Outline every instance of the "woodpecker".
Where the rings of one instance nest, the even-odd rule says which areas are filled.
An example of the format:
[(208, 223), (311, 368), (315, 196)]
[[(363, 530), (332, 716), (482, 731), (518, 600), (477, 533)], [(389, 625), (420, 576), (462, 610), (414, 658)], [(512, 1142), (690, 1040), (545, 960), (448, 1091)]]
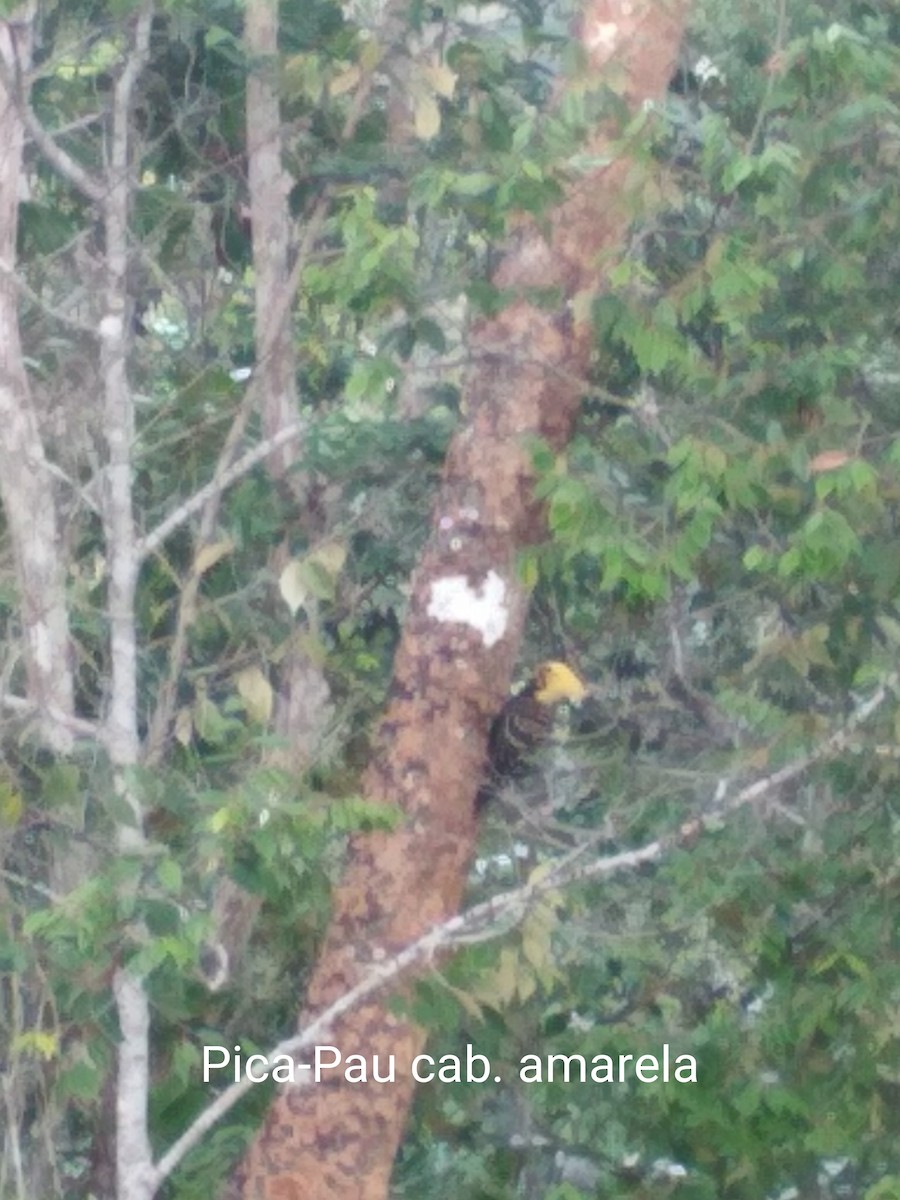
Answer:
[(476, 807), (480, 812), (507, 781), (527, 775), (534, 754), (551, 740), (555, 710), (562, 702), (581, 703), (587, 692), (585, 684), (565, 663), (548, 660), (540, 665), (524, 688), (506, 701), (494, 720), (489, 733), (484, 778), (476, 798)]

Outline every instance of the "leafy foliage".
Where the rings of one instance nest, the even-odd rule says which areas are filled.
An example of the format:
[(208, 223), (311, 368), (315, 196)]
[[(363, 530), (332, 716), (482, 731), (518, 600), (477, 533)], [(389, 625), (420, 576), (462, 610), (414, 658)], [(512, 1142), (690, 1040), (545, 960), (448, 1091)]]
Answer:
[[(464, 396), (464, 309), (491, 311), (504, 301), (488, 283), (495, 245), (525, 213), (541, 218), (579, 172), (585, 131), (620, 111), (615, 96), (578, 87), (551, 112), (554, 79), (571, 57), (564, 12), (523, 2), (495, 26), (474, 25), (465, 6), (410, 6), (407, 46), (441, 44), (440, 55), (400, 52), (356, 4), (283, 3), (280, 72), (297, 236), (322, 221), (305, 261), (294, 324), (305, 435), (298, 469), (311, 483), (303, 535), (297, 533), (296, 498), (256, 468), (226, 494), (213, 540), (200, 547), (192, 520), (146, 561), (138, 597), (143, 732), (167, 686), (175, 688), (177, 717), (159, 760), (133, 780), (151, 817), (148, 855), (121, 854), (112, 833), (127, 817), (101, 752), (54, 762), (21, 724), (5, 726), (0, 793), (2, 1030), (24, 1149), (55, 1144), (59, 1195), (86, 1196), (116, 1033), (107, 1000), (111, 971), (124, 959), (146, 971), (154, 1012), (153, 1138), (166, 1147), (210, 1097), (197, 1067), (204, 1042), (266, 1048), (293, 1024), (296, 999), (319, 944), (347, 834), (391, 823), (357, 796), (434, 487)], [(622, 129), (620, 150), (633, 158), (631, 246), (591, 308), (597, 355), (578, 432), (564, 460), (532, 447), (551, 535), (521, 566), (536, 588), (527, 659), (568, 658), (596, 687), (522, 817), (489, 817), (472, 897), (511, 887), (583, 837), (606, 849), (636, 847), (713, 808), (720, 780), (746, 780), (815, 749), (866, 689), (893, 669), (900, 640), (896, 320), (899, 25), (889, 4), (792, 3), (778, 20), (756, 5), (704, 0), (670, 100)], [(499, 1065), (503, 1085), (425, 1085), (396, 1171), (397, 1196), (640, 1196), (654, 1189), (731, 1200), (771, 1195), (891, 1197), (897, 1195), (896, 717), (888, 704), (858, 738), (759, 809), (732, 814), (658, 866), (545, 895), (504, 942), (476, 945), (422, 983), (411, 1004), (441, 1055), (472, 1045)], [(193, 0), (161, 7), (134, 117), (141, 162), (132, 216), (133, 378), (138, 390), (136, 507), (146, 533), (206, 483), (245, 392), (239, 369), (252, 365), (253, 262), (247, 217), (241, 7), (228, 0)], [(96, 345), (104, 255), (90, 205), (36, 153), (19, 228), (23, 340), (62, 503), (82, 717), (103, 712), (109, 668)], [(104, 161), (103, 124), (130, 6), (68, 5), (44, 8), (32, 106), (67, 154), (92, 171)], [(315, 764), (299, 779), (262, 765), (273, 738), (266, 721), (285, 657), (296, 638), (327, 669), (336, 715)], [(698, 1059), (698, 1084), (518, 1082), (515, 1067), (524, 1054), (655, 1054), (664, 1043)], [(248, 968), (213, 995), (200, 977), (212, 892), (223, 876), (248, 889), (262, 907)], [(261, 1089), (187, 1161), (170, 1186), (173, 1198), (211, 1193), (245, 1144), (267, 1098)], [(100, 870), (72, 890), (51, 875), (63, 847), (76, 866), (82, 846), (100, 855)], [(16, 635), (11, 567), (3, 562), (0, 621), (11, 645)], [(409, 122), (390, 109), (398, 77), (409, 83)], [(269, 548), (284, 543), (292, 572), (271, 579)], [(180, 633), (179, 601), (196, 575), (198, 603)], [(365, 73), (375, 80), (358, 121), (347, 116)], [(185, 668), (168, 680), (169, 652), (183, 632)]]
[[(545, 836), (598, 825), (616, 846), (638, 845), (710, 806), (723, 773), (774, 766), (807, 752), (846, 716), (853, 696), (892, 669), (895, 658), (895, 330), (885, 289), (896, 276), (896, 205), (891, 166), (900, 59), (888, 16), (870, 10), (793, 6), (781, 34), (755, 28), (756, 14), (712, 4), (697, 16), (695, 38), (717, 69), (715, 78), (690, 83), (651, 124), (631, 251), (593, 308), (599, 353), (580, 432), (563, 462), (535, 448), (553, 538), (527, 570), (540, 573), (533, 639), (572, 658), (595, 682), (595, 700), (573, 728)], [(730, 817), (714, 836), (671, 857), (662, 869), (566, 893), (542, 957), (524, 928), (492, 970), (477, 952), (456, 965), (450, 983), (482, 1006), (474, 1020), (466, 1001), (435, 1039), (448, 1050), (470, 1041), (503, 1064), (504, 1091), (422, 1098), (423, 1121), (446, 1132), (425, 1160), (412, 1149), (406, 1164), (409, 1196), (433, 1170), (442, 1196), (469, 1186), (498, 1195), (587, 1195), (635, 1195), (656, 1186), (695, 1196), (876, 1194), (892, 1186), (894, 1056), (890, 998), (898, 987), (892, 925), (896, 723), (887, 714), (876, 728), (765, 811)], [(698, 1085), (516, 1085), (516, 1064), (524, 1051), (572, 1054), (658, 1053), (663, 1042), (698, 1058)]]

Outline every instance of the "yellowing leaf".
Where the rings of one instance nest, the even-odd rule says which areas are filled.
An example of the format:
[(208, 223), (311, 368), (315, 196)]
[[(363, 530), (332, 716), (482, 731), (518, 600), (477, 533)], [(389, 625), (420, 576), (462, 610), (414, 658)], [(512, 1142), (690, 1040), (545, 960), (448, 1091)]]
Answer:
[(492, 980), (495, 1000), (502, 1005), (509, 1003), (514, 999), (517, 993), (520, 973), (520, 964), (519, 955), (513, 947), (505, 947), (501, 950), (499, 963)]
[(423, 75), (430, 85), (435, 94), (448, 99), (453, 96), (458, 76), (445, 63), (435, 63), (423, 68)]
[(363, 43), (359, 56), (359, 62), (362, 69), (368, 72), (375, 68), (380, 62), (383, 56), (384, 50), (383, 45), (374, 38), (370, 38)]
[(333, 541), (318, 545), (309, 555), (307, 561), (321, 567), (331, 578), (336, 578), (342, 570), (347, 558), (347, 548), (343, 542)]
[(15, 1052), (30, 1052), (45, 1060), (56, 1058), (60, 1049), (56, 1034), (38, 1030), (31, 1030), (18, 1035), (13, 1040), (12, 1047)]
[(0, 825), (7, 826), (16, 826), (21, 819), (23, 811), (23, 802), (21, 793), (9, 780), (3, 779), (0, 782)]
[(592, 286), (577, 291), (569, 303), (569, 308), (574, 322), (578, 325), (584, 325), (590, 318), (596, 294), (596, 288)]
[(817, 455), (810, 461), (809, 468), (811, 473), (816, 474), (836, 469), (850, 461), (852, 456), (844, 450), (828, 450)]
[(279, 579), (279, 590), (294, 617), (306, 604), (308, 599), (308, 592), (304, 578), (303, 563), (299, 560), (292, 560), (284, 568)]
[(255, 665), (238, 672), (234, 678), (235, 685), (250, 718), (254, 721), (265, 724), (271, 719), (273, 705), (273, 689), (260, 668)]
[(179, 709), (174, 722), (174, 735), (177, 742), (184, 747), (188, 746), (191, 742), (193, 734), (193, 720), (191, 708), (184, 706)]
[(416, 99), (414, 109), (414, 126), (416, 134), (421, 140), (430, 140), (438, 134), (441, 124), (440, 108), (433, 93), (420, 96)]
[(522, 945), (523, 954), (527, 962), (537, 971), (543, 970), (547, 964), (551, 946), (548, 930), (538, 927), (531, 927), (523, 930)]
[(535, 974), (526, 968), (523, 960), (521, 964), (517, 980), (517, 998), (522, 1003), (526, 1002), (535, 994), (537, 987), (537, 982)]
[(208, 822), (210, 831), (214, 833), (220, 833), (227, 829), (233, 822), (232, 814), (229, 808), (226, 806), (219, 809), (210, 816)]
[(361, 78), (361, 71), (359, 65), (355, 64), (344, 71), (332, 79), (329, 85), (329, 92), (332, 97), (336, 97), (346, 93), (357, 86)]
[(286, 90), (292, 96), (302, 96), (316, 103), (322, 98), (323, 82), (320, 58), (314, 54), (301, 52), (287, 57), (284, 61), (282, 69), (282, 76)]
[(234, 548), (234, 543), (230, 538), (203, 546), (196, 557), (194, 567), (197, 574), (202, 575), (223, 558), (232, 552)]
[(530, 591), (536, 586), (540, 575), (538, 560), (533, 551), (525, 549), (522, 553), (517, 564), (517, 573), (523, 587)]
[[(539, 974), (545, 974), (552, 983), (553, 975), (544, 962), (541, 973), (536, 971), (520, 949), (507, 945), (500, 952), (497, 963), (493, 971), (482, 976), (477, 986), (470, 988), (470, 994), (477, 1003), (482, 1003), (501, 1008), (516, 1000), (524, 1003), (536, 992)], [(541, 957), (535, 948), (536, 957)]]
[(308, 607), (310, 600), (332, 601), (335, 596), (335, 583), (346, 561), (347, 551), (345, 544), (337, 540), (320, 544), (302, 559), (295, 559), (286, 565), (279, 580), (279, 589), (292, 614), (296, 615), (299, 609)]
[[(552, 949), (552, 936), (559, 924), (559, 918), (556, 910), (562, 900), (557, 892), (549, 892), (540, 897), (530, 910), (522, 926), (522, 954), (533, 970), (534, 976), (544, 987), (549, 987), (558, 976)], [(542, 878), (550, 864), (542, 864), (532, 874), (532, 878)]]
[(514, 948), (506, 946), (501, 949), (495, 969), (489, 973), (485, 973), (476, 986), (471, 989), (476, 999), (500, 1008), (510, 1003), (516, 995), (519, 972), (519, 957)]
[[(538, 864), (529, 872), (528, 879), (528, 884), (534, 885), (539, 883), (550, 875), (555, 868), (556, 864), (552, 862), (543, 862)], [(534, 906), (531, 911), (533, 912), (540, 908), (546, 897), (541, 897), (540, 901), (536, 901)], [(553, 893), (553, 905), (559, 905), (558, 893)]]

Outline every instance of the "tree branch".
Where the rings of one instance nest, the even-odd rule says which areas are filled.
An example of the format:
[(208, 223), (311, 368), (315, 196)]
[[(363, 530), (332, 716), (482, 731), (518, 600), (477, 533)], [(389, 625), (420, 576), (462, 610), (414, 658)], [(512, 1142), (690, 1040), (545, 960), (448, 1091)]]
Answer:
[[(279, 445), (286, 444), (301, 434), (304, 427), (300, 422), (286, 428), (246, 453), (235, 463), (233, 459), (255, 404), (251, 388), (243, 400), (221, 451), (212, 480), (173, 513), (139, 545), (138, 552), (142, 556), (154, 549), (179, 526), (200, 510), (201, 518), (196, 540), (196, 556), (211, 539), (217, 518), (220, 498), (224, 490), (270, 454)], [(144, 757), (146, 763), (151, 764), (159, 760), (164, 750), (166, 735), (174, 713), (178, 684), (187, 648), (187, 635), (195, 612), (202, 574), (194, 568), (182, 588), (179, 598), (175, 632), (169, 656), (166, 678), (160, 689), (148, 732)]]
[(250, 449), (239, 459), (229, 466), (230, 456), (228, 450), (232, 440), (230, 435), (221, 455), (212, 479), (190, 498), (185, 501), (148, 534), (137, 542), (136, 550), (139, 558), (143, 559), (158, 549), (171, 534), (203, 508), (208, 501), (221, 495), (225, 490), (244, 476), (271, 453), (286, 443), (299, 438), (306, 428), (305, 422), (297, 421)]
[(96, 203), (102, 203), (105, 196), (105, 187), (66, 151), (54, 141), (51, 135), (45, 130), (29, 105), (23, 103), (22, 112), (25, 128), (41, 154), (55, 169), (89, 200)]
[(4, 56), (0, 55), (0, 84), (9, 96), (14, 99), (22, 124), (42, 156), (66, 179), (89, 200), (96, 203), (102, 202), (105, 195), (105, 185), (59, 146), (37, 118), (29, 102), (24, 82), (26, 75), (22, 63), (13, 64)]
[(97, 333), (93, 324), (69, 316), (64, 312), (48, 302), (30, 287), (24, 278), (15, 269), (8, 267), (5, 263), (0, 263), (0, 272), (8, 278), (13, 287), (33, 305), (38, 311), (42, 312), (63, 326), (76, 332), (93, 336)]
[[(75, 716), (52, 705), (47, 705), (43, 710), (49, 718), (61, 727), (69, 730), (79, 737), (98, 740), (102, 739), (102, 729), (94, 722)], [(0, 706), (24, 716), (40, 716), (41, 708), (35, 701), (10, 693), (0, 693)]]

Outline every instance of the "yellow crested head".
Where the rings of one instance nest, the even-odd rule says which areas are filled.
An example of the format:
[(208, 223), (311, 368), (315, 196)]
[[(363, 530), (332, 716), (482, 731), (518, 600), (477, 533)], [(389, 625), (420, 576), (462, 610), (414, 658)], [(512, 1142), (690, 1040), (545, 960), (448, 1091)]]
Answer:
[(559, 661), (548, 661), (541, 664), (537, 669), (534, 676), (534, 697), (539, 703), (550, 706), (565, 702), (579, 704), (585, 697), (587, 693), (586, 685), (566, 664)]

